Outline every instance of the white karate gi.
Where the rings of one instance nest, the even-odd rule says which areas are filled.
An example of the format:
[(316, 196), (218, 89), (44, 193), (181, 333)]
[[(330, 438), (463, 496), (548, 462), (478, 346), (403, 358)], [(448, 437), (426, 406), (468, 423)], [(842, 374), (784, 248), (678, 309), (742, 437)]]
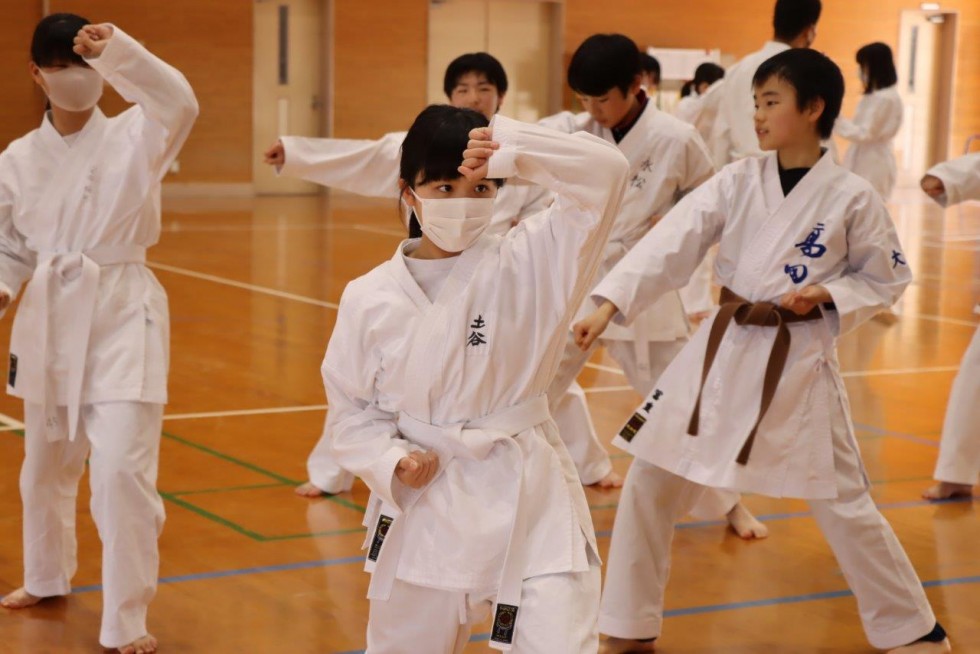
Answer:
[[(651, 101), (618, 146), (630, 162), (631, 179), (600, 267), (600, 279), (649, 231), (652, 217), (662, 216), (684, 195), (712, 176), (714, 170), (702, 140), (693, 127), (657, 109)], [(629, 382), (639, 394), (646, 395), (659, 375), (686, 342), (690, 330), (685, 307), (678, 293), (668, 293), (628, 327), (612, 326), (588, 352), (581, 351), (570, 334), (561, 365), (548, 394), (565, 442), (591, 443), (583, 457), (592, 460), (579, 465), (579, 470), (588, 469), (603, 473), (596, 481), (612, 470), (608, 455), (596, 437), (591, 421), (575, 423), (559, 416), (559, 411), (573, 403), (566, 394), (593, 352), (601, 343), (622, 367)], [(596, 123), (587, 113), (575, 114), (564, 112), (541, 121), (544, 125), (567, 132), (583, 130), (615, 143), (612, 132)], [(579, 313), (579, 320), (597, 309), (593, 302), (586, 301)], [(691, 297), (710, 297), (709, 290), (691, 289)], [(726, 493), (727, 512), (738, 500), (737, 495)], [(564, 428), (566, 424), (585, 432), (572, 437)], [(702, 277), (697, 284), (707, 288), (711, 281)]]
[[(280, 138), (286, 154), (285, 162), (278, 172), (283, 175), (366, 196), (397, 199), (399, 195), (398, 185), (402, 143), (408, 132), (392, 132), (377, 140), (295, 137), (284, 136)], [(504, 234), (516, 223), (545, 209), (552, 201), (551, 193), (547, 189), (518, 180), (509, 180), (498, 192), (494, 204), (494, 216), (487, 233)], [(315, 445), (307, 461), (308, 477), (313, 485), (327, 493), (334, 494), (350, 490), (355, 477), (340, 467), (333, 458), (326, 435), (326, 422), (324, 433)]]
[[(346, 287), (322, 368), (330, 408), (328, 432), (336, 462), (364, 480), (373, 493), (366, 516), (370, 600), (369, 653), (407, 651), (429, 636), (465, 630), (472, 600), (484, 605), (494, 594), (503, 608), (520, 605), (515, 651), (550, 653), (546, 638), (532, 627), (542, 623), (539, 609), (553, 614), (552, 623), (570, 627), (577, 620), (582, 638), (562, 651), (594, 652), (597, 597), (591, 589), (597, 558), (591, 519), (575, 470), (550, 417), (545, 393), (557, 368), (573, 314), (591, 286), (626, 183), (628, 165), (616, 149), (587, 134), (571, 136), (497, 116), (492, 135), (502, 146), (490, 160), (489, 177), (519, 176), (556, 192), (555, 204), (503, 236), (485, 235), (460, 255), (434, 301), (430, 301), (410, 273), (403, 252), (415, 242), (403, 243), (392, 259)], [(398, 461), (416, 447), (439, 453), (440, 473), (424, 490), (405, 487), (394, 474)], [(439, 590), (443, 609), (423, 622), (410, 609), (432, 601), (432, 589)], [(554, 576), (547, 604), (532, 601), (537, 578)], [(447, 640), (432, 651), (453, 652)]]
[[(980, 481), (980, 379), (980, 329), (978, 327), (965, 353), (951, 390), (944, 422), (939, 455), (934, 478), (939, 481), (973, 485)], [(927, 172), (943, 181), (945, 192), (938, 200), (944, 207), (968, 200), (980, 200), (980, 153), (974, 153), (935, 166)], [(980, 314), (980, 304), (976, 310)]]
[(40, 128), (13, 143), (0, 156), (0, 284), (13, 295), (30, 278), (14, 322), (8, 392), (26, 401), (26, 456), (21, 477), (24, 506), (25, 577), (26, 591), (41, 596), (67, 594), (75, 568), (74, 499), (84, 460), (91, 444), (92, 513), (103, 542), (104, 609), (100, 643), (114, 649), (146, 635), (145, 612), (155, 590), (158, 565), (157, 537), (165, 515), (155, 488), (159, 441), (169, 359), (169, 319), (166, 293), (144, 263), (146, 249), (157, 242), (160, 231), (160, 182), (188, 136), (199, 109), (187, 80), (117, 27), (100, 58), (88, 61), (124, 98), (137, 105), (111, 119), (97, 109), (69, 146), (46, 116)]
[[(656, 387), (615, 442), (635, 456), (616, 516), (599, 631), (628, 639), (659, 636), (673, 527), (708, 485), (807, 499), (856, 597), (867, 636), (876, 648), (905, 645), (930, 632), (936, 621), (909, 560), (870, 497), (835, 352), (835, 339), (896, 301), (911, 279), (895, 230), (880, 197), (868, 183), (834, 163), (828, 152), (785, 198), (781, 189), (775, 153), (733, 163), (685, 199), (599, 284), (593, 295), (612, 301), (620, 310), (617, 320), (629, 321), (664, 292), (682, 286), (710, 245), (720, 243), (714, 272), (722, 284), (752, 302), (775, 302), (790, 290), (821, 283), (832, 295), (836, 309), (821, 307), (822, 318), (787, 325), (792, 343), (771, 404), (760, 425), (746, 464), (736, 462), (760, 413), (764, 376), (778, 332), (774, 327), (728, 325), (702, 389), (702, 373), (709, 334), (717, 314), (706, 321), (657, 382)], [(697, 436), (687, 433), (699, 391), (701, 396)]]
[(693, 91), (691, 94), (680, 99), (672, 113), (678, 119), (690, 124), (694, 125), (701, 108), (703, 97)]
[(846, 153), (843, 166), (869, 181), (884, 200), (888, 200), (896, 183), (897, 171), (893, 140), (902, 127), (903, 104), (895, 85), (861, 96), (853, 121), (841, 116), (836, 120), (834, 133), (852, 142)]

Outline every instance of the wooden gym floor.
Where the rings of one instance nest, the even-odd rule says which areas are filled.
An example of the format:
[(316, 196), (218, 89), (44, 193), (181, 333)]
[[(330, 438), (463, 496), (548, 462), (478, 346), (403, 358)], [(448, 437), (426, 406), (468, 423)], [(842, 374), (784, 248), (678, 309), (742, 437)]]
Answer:
[[(176, 200), (165, 202), (164, 231), (150, 264), (170, 295), (172, 318), (171, 398), (164, 425), (159, 486), (169, 517), (161, 543), (161, 584), (150, 614), (150, 629), (161, 640), (161, 652), (352, 653), (364, 648), (367, 576), (361, 569), (362, 515), (368, 492), (359, 481), (351, 494), (309, 501), (294, 496), (291, 489), (305, 478), (305, 458), (320, 434), (326, 408), (318, 370), (344, 284), (392, 255), (401, 233), (395, 203), (338, 196), (246, 200)], [(904, 298), (900, 322), (889, 327), (874, 321), (841, 340), (840, 353), (856, 425), (877, 501), (902, 540), (958, 652), (980, 652), (980, 523), (975, 502), (926, 503), (919, 494), (930, 483), (949, 387), (979, 319), (971, 311), (980, 291), (980, 204), (942, 211), (911, 188), (897, 192), (892, 208), (917, 279)], [(666, 654), (854, 654), (872, 651), (862, 635), (855, 602), (803, 502), (750, 496), (746, 503), (768, 524), (772, 535), (765, 542), (743, 543), (719, 522), (686, 524), (677, 532), (665, 630), (658, 650)], [(79, 503), (80, 564), (74, 594), (23, 612), (0, 611), (0, 651), (11, 653), (98, 652), (100, 545), (87, 509), (88, 491), (84, 481)], [(20, 504), (17, 480), (23, 449), (20, 402), (5, 395), (0, 401), (0, 595), (18, 587), (22, 581)], [(581, 377), (600, 433), (607, 441), (638, 401), (613, 363), (600, 354)], [(618, 494), (587, 489), (603, 554), (608, 546)], [(487, 651), (485, 627), (466, 651)], [(630, 459), (614, 450), (616, 469), (625, 474)], [(8, 345), (10, 319), (0, 324), (0, 343)], [(410, 650), (426, 654), (424, 642)]]

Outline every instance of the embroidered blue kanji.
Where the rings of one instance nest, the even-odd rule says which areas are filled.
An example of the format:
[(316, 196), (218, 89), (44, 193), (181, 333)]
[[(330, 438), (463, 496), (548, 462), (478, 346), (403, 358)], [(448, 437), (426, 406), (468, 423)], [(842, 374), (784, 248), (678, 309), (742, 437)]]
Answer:
[(794, 283), (798, 284), (804, 281), (808, 275), (808, 270), (807, 266), (801, 264), (797, 265), (792, 265), (787, 264), (784, 268), (784, 272), (789, 275)]
[(817, 242), (817, 240), (825, 229), (824, 223), (817, 223), (817, 224), (803, 242), (795, 244), (795, 247), (800, 248), (803, 255), (812, 258), (819, 258), (823, 256), (827, 250), (826, 246)]
[(907, 263), (904, 259), (902, 253), (896, 250), (893, 250), (892, 255), (893, 265), (893, 269), (900, 265), (907, 265)]

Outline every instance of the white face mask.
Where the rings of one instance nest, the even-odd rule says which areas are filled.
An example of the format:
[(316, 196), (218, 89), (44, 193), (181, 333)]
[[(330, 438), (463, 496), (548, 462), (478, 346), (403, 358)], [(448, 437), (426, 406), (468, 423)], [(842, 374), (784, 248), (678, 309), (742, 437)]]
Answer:
[(413, 190), (412, 192), (420, 206), (421, 212), (421, 230), (437, 247), (447, 252), (461, 252), (471, 246), (480, 237), (490, 224), (492, 217), (494, 198), (420, 198)]
[(53, 72), (40, 71), (48, 89), (48, 97), (51, 104), (65, 110), (77, 112), (86, 111), (96, 106), (103, 93), (104, 83), (102, 76), (95, 70), (78, 66), (70, 66), (64, 69)]

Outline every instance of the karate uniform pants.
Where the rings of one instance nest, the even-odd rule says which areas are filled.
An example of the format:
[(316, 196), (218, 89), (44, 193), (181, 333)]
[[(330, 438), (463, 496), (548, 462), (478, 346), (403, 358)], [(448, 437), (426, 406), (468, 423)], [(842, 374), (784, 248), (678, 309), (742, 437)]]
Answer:
[(311, 483), (325, 493), (336, 494), (351, 490), (354, 479), (354, 475), (340, 467), (335, 460), (330, 449), (330, 441), (326, 431), (326, 423), (325, 421), (322, 434), (308, 458), (307, 465), (308, 477)]
[(960, 368), (952, 387), (948, 403), (940, 445), (939, 456), (934, 476), (935, 480), (972, 485), (977, 484), (980, 476), (980, 329), (978, 327), (962, 360)]
[(92, 499), (90, 509), (102, 542), (103, 609), (100, 642), (105, 648), (120, 648), (147, 634), (147, 608), (155, 593), (159, 567), (158, 540), (165, 518), (163, 503), (156, 489), (163, 405), (134, 402), (111, 402), (83, 405), (75, 441), (68, 441), (66, 407), (58, 407), (60, 432), (56, 441), (49, 442), (42, 406), (25, 402), (25, 458), (20, 478), (24, 526), (25, 588), (30, 594), (41, 597), (68, 595), (77, 566), (77, 545), (75, 527), (78, 485), (88, 456)]
[[(632, 341), (597, 339), (586, 353), (575, 344), (571, 332), (558, 371), (548, 391), (552, 412), (562, 440), (571, 455), (583, 485), (594, 484), (612, 471), (612, 465), (608, 454), (596, 434), (583, 392), (575, 380), (594, 352), (601, 344), (622, 368), (627, 379), (636, 392), (644, 397), (651, 393), (657, 380), (688, 340), (678, 339), (671, 341), (656, 341), (647, 343), (650, 370), (642, 370), (638, 362), (636, 344)], [(717, 489), (712, 489), (703, 494), (691, 511), (691, 515), (700, 520), (716, 519), (726, 515), (739, 501), (740, 495), (735, 492)]]
[[(395, 580), (390, 598), (385, 601), (371, 600), (366, 654), (460, 654), (468, 642), (474, 625), (478, 625), (489, 616), (497, 589), (474, 593), (455, 592), (415, 585)], [(594, 565), (587, 572), (544, 575), (524, 580), (512, 652), (518, 654), (593, 654), (598, 650), (598, 632), (596, 626), (601, 581), (599, 567)]]
[[(928, 634), (937, 622), (917, 576), (895, 533), (873, 503), (859, 454), (842, 420), (835, 420), (834, 455), (839, 498), (809, 501), (812, 514), (832, 549), (857, 602), (865, 633), (873, 647), (885, 649), (906, 645)], [(662, 632), (664, 593), (670, 568), (671, 544), (676, 524), (705, 493), (705, 487), (637, 458), (628, 473), (616, 515), (607, 563), (607, 571), (599, 622), (600, 633), (631, 640), (659, 637)]]

